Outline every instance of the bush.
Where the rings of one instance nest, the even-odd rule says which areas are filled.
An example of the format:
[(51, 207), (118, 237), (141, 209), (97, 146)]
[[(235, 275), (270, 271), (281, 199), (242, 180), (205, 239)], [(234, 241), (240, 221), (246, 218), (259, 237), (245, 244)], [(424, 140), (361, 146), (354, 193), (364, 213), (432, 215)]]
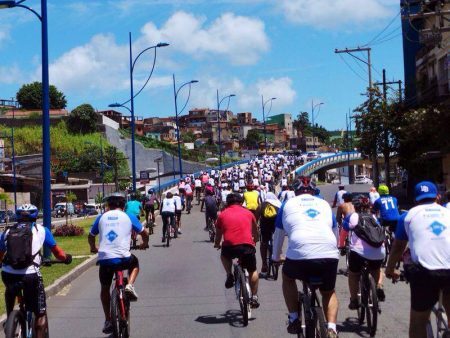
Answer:
[(56, 237), (64, 237), (79, 236), (84, 234), (84, 230), (82, 227), (74, 225), (75, 224), (67, 224), (69, 225), (64, 224), (64, 225), (59, 226), (54, 230), (53, 235)]

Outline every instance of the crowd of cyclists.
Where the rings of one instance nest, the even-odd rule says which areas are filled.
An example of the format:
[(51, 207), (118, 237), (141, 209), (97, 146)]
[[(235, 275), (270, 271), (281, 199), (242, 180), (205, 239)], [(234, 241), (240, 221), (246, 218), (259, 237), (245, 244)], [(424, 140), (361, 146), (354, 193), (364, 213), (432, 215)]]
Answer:
[[(139, 272), (139, 260), (130, 251), (130, 239), (135, 232), (143, 238), (139, 249), (147, 249), (149, 240), (148, 234), (139, 217), (145, 215), (144, 222), (151, 234), (156, 223), (156, 210), (160, 213), (162, 220), (162, 241), (171, 234), (167, 231), (170, 223), (175, 230), (173, 237), (182, 235), (182, 212), (191, 213), (194, 200), (205, 214), (204, 230), (215, 229), (214, 247), (221, 250), (221, 261), (226, 274), (225, 288), (233, 288), (232, 260), (237, 257), (249, 274), (252, 308), (259, 308), (258, 282), (268, 274), (268, 244), (273, 245), (271, 259), (276, 264), (282, 265), (282, 291), (288, 312), (287, 333), (303, 335), (302, 321), (299, 312), (297, 280), (319, 279), (328, 338), (338, 337), (337, 326), (339, 303), (335, 288), (338, 271), (339, 255), (347, 255), (348, 261), (349, 310), (357, 310), (362, 306), (358, 297), (360, 274), (366, 264), (376, 284), (376, 294), (380, 302), (386, 299), (382, 281), (385, 277), (396, 281), (401, 277), (398, 267), (401, 260), (411, 291), (411, 303), (409, 337), (427, 337), (426, 326), (432, 308), (441, 295), (446, 312), (450, 311), (450, 196), (440, 196), (434, 183), (426, 181), (418, 183), (415, 188), (415, 207), (401, 213), (397, 200), (386, 185), (371, 188), (367, 194), (351, 194), (340, 185), (332, 204), (323, 199), (314, 179), (307, 177), (294, 177), (293, 171), (300, 161), (299, 157), (278, 155), (255, 158), (244, 165), (187, 176), (181, 179), (177, 187), (167, 192), (162, 199), (151, 189), (141, 201), (135, 195), (127, 202), (125, 196), (117, 193), (105, 198), (107, 210), (94, 221), (88, 237), (91, 252), (98, 253), (99, 277), (101, 292), (100, 297), (105, 317), (103, 332), (107, 334), (112, 332), (109, 291), (114, 271), (118, 269), (129, 271), (129, 282), (125, 290), (132, 301), (138, 299), (134, 284)], [(13, 228), (6, 231), (0, 236), (0, 259), (3, 259), (2, 278), (6, 288), (5, 296), (8, 315), (13, 307), (12, 291), (18, 282), (33, 286), (26, 295), (29, 308), (37, 315), (38, 338), (45, 324), (45, 295), (39, 270), (38, 252), (44, 245), (49, 247), (58, 259), (70, 263), (71, 257), (59, 248), (48, 230), (36, 224), (37, 208), (28, 204), (17, 209), (19, 228), (28, 228), (32, 235), (32, 251), (28, 255), (27, 266), (12, 265), (20, 254), (10, 247), (17, 230)], [(257, 271), (257, 242), (260, 242), (261, 271)], [(286, 252), (282, 254), (286, 237), (288, 242)], [(99, 240), (98, 247), (94, 239), (98, 234)], [(443, 337), (450, 338), (450, 333), (446, 332)], [(385, 242), (389, 235), (393, 242)]]

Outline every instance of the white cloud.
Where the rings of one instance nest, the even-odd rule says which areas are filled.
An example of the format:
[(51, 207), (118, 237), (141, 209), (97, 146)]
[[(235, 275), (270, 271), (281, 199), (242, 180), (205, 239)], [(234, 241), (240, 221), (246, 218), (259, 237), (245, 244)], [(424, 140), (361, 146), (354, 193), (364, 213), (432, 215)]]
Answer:
[(7, 84), (20, 84), (26, 82), (25, 77), (20, 67), (16, 64), (14, 64), (14, 65), (6, 67), (0, 67), (0, 83)]
[(297, 24), (311, 26), (318, 28), (332, 29), (343, 26), (362, 25), (374, 24), (379, 20), (391, 16), (393, 13), (391, 6), (394, 0), (300, 0), (279, 0), (278, 5), (281, 10), (289, 21)]
[(6, 41), (10, 39), (10, 26), (8, 25), (0, 25), (0, 49)]
[(238, 16), (232, 13), (226, 13), (218, 18), (207, 27), (205, 17), (197, 17), (189, 13), (180, 11), (173, 14), (159, 30), (152, 22), (147, 23), (141, 30), (143, 36), (140, 42), (144, 45), (148, 45), (148, 40), (153, 41), (163, 41), (171, 43), (171, 50), (180, 51), (197, 59), (203, 59), (210, 55), (214, 56), (219, 55), (228, 58), (233, 64), (242, 65), (254, 64), (259, 58), (261, 54), (269, 50), (269, 40), (265, 32), (265, 28), (264, 23), (260, 20), (242, 16)]

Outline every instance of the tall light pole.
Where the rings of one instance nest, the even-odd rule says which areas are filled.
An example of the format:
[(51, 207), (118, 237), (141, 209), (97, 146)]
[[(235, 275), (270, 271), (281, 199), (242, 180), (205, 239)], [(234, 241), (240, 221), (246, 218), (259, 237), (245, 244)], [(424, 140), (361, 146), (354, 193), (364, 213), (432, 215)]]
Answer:
[[(169, 45), (168, 43), (158, 43), (157, 45), (146, 48), (137, 55), (135, 59), (133, 59), (132, 46), (132, 41), (131, 32), (129, 32), (129, 53), (130, 75), (130, 100), (127, 101), (121, 104), (116, 103), (108, 106), (111, 107), (121, 107), (125, 108), (129, 110), (131, 114), (131, 121), (130, 126), (131, 132), (132, 154), (132, 189), (134, 194), (136, 191), (136, 169), (135, 146), (135, 125), (134, 102), (134, 98), (141, 93), (147, 84), (150, 79), (153, 72), (156, 60), (156, 49), (160, 47), (165, 47)], [(133, 73), (136, 63), (141, 55), (150, 49), (154, 49), (154, 54), (153, 65), (150, 73), (145, 83), (138, 92), (134, 95)], [(130, 101), (130, 110), (124, 105)]]
[[(316, 149), (315, 144), (315, 135), (314, 131), (315, 125), (314, 121), (317, 117), (320, 111), (320, 107), (325, 103), (322, 102), (315, 105), (314, 104), (314, 100), (312, 100), (311, 106), (311, 110), (312, 128), (313, 148), (314, 151)], [(318, 110), (317, 115), (314, 115), (315, 111), (315, 110), (318, 106), (319, 108), (319, 112)]]
[[(267, 142), (266, 123), (266, 116), (268, 116), (269, 115), (272, 108), (272, 104), (273, 100), (276, 100), (276, 97), (271, 98), (266, 101), (264, 101), (264, 97), (262, 95), (262, 107), (263, 119), (264, 133), (265, 149), (265, 153), (267, 156)], [(266, 115), (265, 113), (265, 107), (270, 101), (270, 106), (269, 110)]]
[[(102, 189), (102, 201), (105, 197), (105, 193), (104, 176), (104, 162), (103, 149), (103, 145), (102, 138), (100, 138), (100, 170)], [(85, 141), (86, 144), (94, 145), (93, 143), (89, 141)]]
[[(41, 38), (42, 60), (42, 113), (43, 152), (43, 167), (42, 171), (43, 181), (43, 217), (44, 226), (50, 229), (51, 227), (51, 156), (50, 139), (49, 88), (48, 52), (48, 37), (47, 0), (41, 0), (41, 12), (40, 14), (28, 6), (22, 5), (26, 0), (22, 0), (16, 1), (12, 0), (2, 0), (0, 3), (0, 8), (12, 8), (17, 7), (24, 8), (32, 12), (41, 22)], [(45, 249), (44, 256), (48, 257), (50, 253)]]
[(219, 167), (221, 171), (222, 169), (222, 152), (221, 135), (220, 116), (220, 106), (222, 102), (226, 99), (228, 99), (227, 110), (226, 108), (225, 113), (228, 111), (231, 98), (236, 96), (235, 94), (231, 94), (227, 96), (223, 97), (219, 102), (219, 93), (218, 88), (216, 94), (217, 100), (217, 106), (218, 134), (219, 157)]
[[(179, 171), (180, 177), (181, 179), (183, 175), (182, 164), (181, 149), (179, 125), (179, 119), (178, 121), (179, 116), (185, 108), (186, 107), (190, 97), (191, 88), (191, 84), (198, 83), (198, 81), (196, 80), (192, 80), (183, 84), (177, 89), (176, 88), (175, 76), (173, 73), (173, 83), (174, 95), (175, 111), (175, 115), (177, 131), (177, 141), (178, 151), (179, 167)], [(177, 99), (180, 91), (185, 85), (189, 85), (189, 92), (188, 97), (182, 109), (178, 113)], [(175, 172), (175, 168), (173, 168), (174, 173)]]

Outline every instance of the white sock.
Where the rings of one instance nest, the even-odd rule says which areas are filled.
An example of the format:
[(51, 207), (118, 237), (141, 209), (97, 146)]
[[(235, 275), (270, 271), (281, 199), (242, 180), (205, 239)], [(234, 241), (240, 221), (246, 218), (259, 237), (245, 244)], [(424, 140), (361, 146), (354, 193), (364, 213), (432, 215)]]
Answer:
[(291, 312), (293, 313), (289, 313), (289, 320), (291, 323), (295, 321), (299, 317), (297, 312)]
[(335, 332), (337, 332), (337, 328), (336, 323), (334, 323), (328, 322), (328, 329), (331, 329)]

